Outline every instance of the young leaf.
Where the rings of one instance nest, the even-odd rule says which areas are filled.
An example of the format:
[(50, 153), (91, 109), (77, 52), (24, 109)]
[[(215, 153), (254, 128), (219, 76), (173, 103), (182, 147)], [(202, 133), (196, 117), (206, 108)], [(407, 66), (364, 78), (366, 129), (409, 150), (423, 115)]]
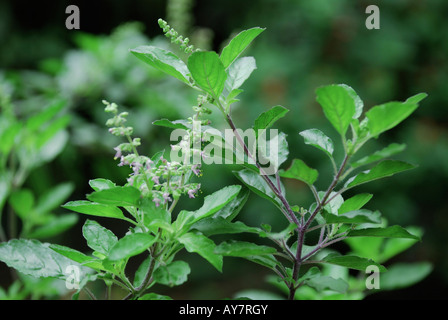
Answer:
[[(279, 208), (282, 209), (282, 204), (273, 191), (269, 187), (267, 184), (259, 174), (251, 170), (247, 169), (242, 170), (233, 172), (239, 180), (243, 182), (250, 190), (261, 197), (266, 199), (270, 201)], [(268, 177), (275, 186), (276, 182), (270, 177)], [(282, 187), (282, 192), (284, 195), (284, 191)]]
[(412, 97), (411, 97), (404, 102), (398, 102), (394, 101), (373, 107), (366, 113), (366, 117), (368, 120), (368, 126), (370, 135), (374, 137), (378, 137), (382, 133), (386, 131), (391, 129), (400, 123), (414, 112), (418, 107), (418, 103), (428, 95), (424, 93), (421, 93)]
[(49, 244), (40, 242), (36, 240), (20, 239), (14, 239), (7, 242), (0, 243), (0, 260), (21, 273), (35, 277), (49, 277), (63, 279), (69, 276), (65, 273), (68, 266), (78, 266), (82, 277), (86, 272), (85, 268), (72, 260), (63, 256), (49, 248)]
[(257, 69), (255, 59), (252, 57), (243, 57), (238, 59), (228, 68), (227, 73), (227, 79), (225, 83), (225, 87), (229, 93), (236, 89), (240, 88), (243, 84), (250, 76), (255, 69)]
[(186, 250), (191, 253), (192, 252), (198, 253), (200, 255), (209, 262), (220, 272), (222, 272), (223, 260), (221, 255), (213, 253), (216, 246), (212, 240), (201, 234), (197, 233), (188, 232), (177, 239), (180, 243), (184, 245)]
[(144, 62), (153, 67), (169, 75), (174, 77), (187, 84), (190, 85), (188, 78), (189, 71), (185, 63), (174, 54), (164, 49), (152, 46), (141, 46), (134, 49), (130, 50), (135, 56)]
[(415, 168), (415, 166), (411, 164), (404, 162), (396, 160), (384, 160), (377, 165), (369, 171), (359, 173), (358, 175), (351, 179), (346, 182), (345, 187), (350, 188), (357, 186), (361, 184), (365, 183), (382, 178), (391, 176), (398, 173)]
[(328, 254), (321, 262), (332, 264), (349, 268), (357, 270), (365, 271), (368, 266), (373, 265), (377, 266), (381, 272), (386, 271), (386, 268), (370, 259), (363, 258), (356, 256), (350, 255)]
[(32, 232), (26, 234), (26, 238), (40, 239), (52, 237), (62, 233), (67, 230), (74, 226), (77, 223), (79, 215), (75, 214), (65, 214), (60, 216), (55, 216), (48, 222), (32, 231)]
[(355, 168), (375, 162), (391, 156), (398, 153), (402, 151), (406, 148), (406, 144), (399, 144), (393, 143), (388, 146), (372, 154), (350, 164), (354, 168)]
[(357, 119), (361, 116), (363, 111), (364, 105), (363, 101), (361, 99), (353, 88), (345, 84), (340, 84), (339, 86), (343, 87), (348, 93), (352, 98), (355, 104), (355, 113), (353, 117), (353, 119)]
[(51, 189), (42, 195), (38, 200), (34, 208), (36, 214), (42, 214), (47, 213), (55, 209), (68, 198), (74, 189), (74, 185), (71, 183), (62, 183)]
[(98, 178), (99, 179), (94, 179), (89, 181), (89, 185), (95, 190), (93, 191), (99, 191), (116, 187), (116, 184), (108, 179)]
[(183, 120), (177, 120), (173, 121), (166, 119), (161, 119), (153, 122), (154, 125), (166, 127), (174, 129), (180, 129), (187, 130), (188, 128), (185, 124)]
[(121, 219), (125, 219), (124, 215), (120, 209), (116, 207), (97, 203), (83, 200), (79, 201), (71, 201), (62, 206), (62, 207), (79, 213), (86, 214), (94, 216), (114, 218)]
[(353, 224), (368, 223), (372, 223), (377, 224), (381, 223), (381, 214), (377, 211), (373, 212), (369, 210), (362, 209), (348, 212), (341, 214), (336, 215), (332, 214), (324, 213), (324, 218), (328, 224), (339, 223)]
[(106, 205), (119, 206), (125, 207), (128, 206), (136, 206), (140, 198), (141, 193), (137, 188), (130, 186), (118, 186), (107, 189), (99, 190), (87, 195), (87, 199), (91, 201)]
[(317, 97), (316, 99), (322, 107), (326, 117), (340, 135), (344, 137), (352, 119), (356, 112), (356, 105), (355, 100), (345, 85), (330, 85), (328, 86), (321, 87), (316, 90)]
[(168, 264), (169, 265), (164, 265), (160, 266), (154, 271), (153, 276), (155, 282), (171, 287), (180, 285), (187, 281), (188, 276), (191, 271), (190, 267), (187, 262), (181, 261), (175, 261)]
[(309, 185), (313, 185), (316, 180), (318, 176), (318, 171), (307, 166), (302, 160), (298, 159), (294, 159), (291, 165), (286, 171), (280, 170), (280, 176), (286, 178), (290, 178), (302, 181)]
[(110, 250), (118, 241), (118, 239), (113, 232), (103, 227), (95, 221), (91, 220), (86, 220), (82, 229), (83, 236), (87, 240), (87, 244), (90, 248), (107, 256)]
[(247, 232), (252, 233), (257, 233), (260, 231), (256, 228), (250, 227), (246, 225), (240, 221), (235, 222), (231, 222), (221, 217), (210, 217), (205, 219), (204, 219), (197, 222), (192, 225), (192, 229), (195, 229), (207, 236), (210, 236), (218, 234), (230, 234)]
[(266, 111), (259, 115), (255, 121), (254, 125), (254, 129), (257, 135), (259, 130), (264, 130), (269, 128), (278, 120), (286, 115), (286, 114), (290, 111), (282, 106), (275, 106), (267, 111)]
[(227, 69), (235, 60), (249, 45), (259, 34), (265, 30), (264, 28), (255, 27), (241, 32), (231, 40), (227, 46), (223, 50), (221, 54), (220, 58), (225, 69)]
[(205, 52), (195, 52), (188, 58), (188, 67), (195, 82), (201, 89), (210, 94), (213, 98), (218, 99), (222, 92), (227, 78), (227, 74), (223, 65), (217, 54), (211, 51)]
[(399, 238), (410, 239), (421, 240), (418, 236), (412, 234), (402, 227), (397, 225), (393, 226), (382, 228), (373, 228), (357, 229), (349, 231), (348, 237), (373, 237), (394, 238)]
[(263, 255), (268, 255), (278, 252), (275, 248), (267, 246), (254, 244), (256, 243), (241, 241), (237, 241), (233, 240), (233, 241), (224, 242), (218, 245), (215, 249), (215, 253), (223, 256), (244, 257)]
[(110, 261), (117, 261), (129, 258), (138, 255), (146, 250), (155, 242), (156, 238), (150, 234), (144, 233), (134, 233), (126, 235), (122, 238), (110, 249), (109, 254), (107, 258)]
[(334, 150), (334, 146), (332, 140), (321, 131), (317, 129), (309, 129), (298, 133), (304, 138), (305, 144), (314, 146), (315, 147), (323, 151), (331, 158)]
[(374, 196), (371, 194), (364, 193), (362, 194), (358, 194), (348, 199), (346, 199), (339, 209), (338, 212), (340, 214), (346, 213), (351, 211), (355, 211), (360, 209)]
[(228, 186), (205, 197), (204, 202), (202, 207), (193, 213), (194, 217), (192, 223), (204, 218), (211, 216), (217, 212), (236, 197), (241, 189), (241, 185), (231, 185), (233, 186)]

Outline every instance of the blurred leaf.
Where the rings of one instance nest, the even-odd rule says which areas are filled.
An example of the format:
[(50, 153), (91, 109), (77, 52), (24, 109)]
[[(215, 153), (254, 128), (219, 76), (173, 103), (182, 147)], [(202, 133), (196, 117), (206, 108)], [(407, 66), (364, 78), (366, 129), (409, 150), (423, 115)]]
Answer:
[(34, 196), (31, 190), (27, 189), (22, 189), (12, 193), (10, 197), (9, 202), (12, 207), (17, 215), (23, 220), (27, 218), (32, 212), (34, 205)]
[(52, 237), (62, 233), (68, 230), (75, 225), (78, 221), (79, 216), (76, 214), (62, 214), (64, 215), (56, 216), (52, 217), (47, 223), (42, 226), (37, 228), (25, 236), (28, 238), (40, 239)]
[(189, 232), (183, 235), (177, 239), (180, 243), (184, 245), (186, 250), (191, 253), (192, 252), (197, 253), (205, 259), (211, 264), (220, 272), (222, 272), (223, 261), (222, 256), (214, 252), (216, 245), (212, 240), (201, 234)]
[(384, 160), (370, 170), (368, 171), (362, 172), (353, 178), (350, 179), (346, 182), (345, 187), (350, 188), (357, 186), (364, 183), (376, 180), (381, 178), (388, 177), (401, 172), (415, 168), (415, 166), (411, 164), (404, 162), (396, 160)]
[(218, 55), (214, 52), (208, 51), (210, 52), (194, 52), (189, 58), (187, 64), (195, 83), (202, 89), (211, 95), (214, 99), (218, 99), (222, 92), (227, 78), (227, 74), (223, 65)]
[(74, 189), (73, 183), (66, 182), (68, 183), (63, 183), (56, 186), (52, 188), (43, 194), (38, 200), (36, 204), (35, 209), (36, 214), (42, 214), (47, 213), (57, 208), (70, 196)]
[(229, 43), (222, 51), (220, 58), (225, 69), (227, 69), (235, 60), (250, 44), (259, 34), (266, 29), (255, 27), (241, 32), (230, 41)]
[(433, 268), (430, 262), (417, 262), (415, 263), (396, 263), (389, 267), (387, 272), (381, 275), (380, 282), (380, 291), (385, 290), (393, 290), (402, 289), (413, 285), (421, 281), (425, 278), (432, 272)]
[(322, 275), (315, 277), (305, 281), (306, 285), (307, 285), (315, 289), (319, 292), (323, 291), (324, 290), (332, 290), (340, 293), (344, 293), (348, 290), (349, 286), (347, 282), (341, 279), (336, 279), (330, 276)]
[(185, 63), (174, 54), (164, 49), (152, 46), (140, 46), (136, 48), (129, 51), (135, 55), (135, 56), (144, 62), (153, 67), (169, 75), (174, 77), (187, 84), (190, 85), (188, 78), (189, 71)]

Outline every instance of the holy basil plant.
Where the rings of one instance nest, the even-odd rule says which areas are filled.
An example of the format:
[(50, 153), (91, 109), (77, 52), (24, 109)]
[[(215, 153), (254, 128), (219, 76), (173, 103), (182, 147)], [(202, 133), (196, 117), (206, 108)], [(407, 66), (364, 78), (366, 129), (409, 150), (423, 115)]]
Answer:
[[(123, 186), (106, 179), (89, 180), (92, 191), (84, 200), (68, 202), (62, 207), (89, 216), (81, 231), (91, 251), (86, 253), (61, 245), (44, 243), (35, 240), (16, 239), (0, 244), (0, 260), (21, 272), (31, 276), (60, 278), (76, 287), (76, 298), (82, 289), (92, 295), (87, 285), (90, 281), (103, 280), (108, 289), (115, 285), (124, 289), (124, 299), (170, 299), (151, 290), (154, 285), (178, 286), (187, 281), (191, 270), (186, 261), (176, 259), (177, 253), (182, 250), (199, 255), (222, 273), (224, 257), (239, 257), (270, 269), (274, 278), (269, 280), (283, 290), (288, 298), (324, 298), (328, 292), (348, 297), (349, 287), (358, 285), (349, 276), (336, 278), (328, 269), (328, 265), (363, 271), (370, 267), (387, 275), (387, 269), (381, 264), (420, 240), (421, 231), (408, 229), (396, 225), (388, 226), (379, 211), (371, 211), (364, 208), (373, 195), (361, 192), (344, 199), (344, 193), (366, 183), (412, 169), (415, 165), (388, 158), (404, 149), (404, 145), (394, 143), (369, 155), (358, 156), (361, 147), (370, 140), (395, 127), (409, 116), (426, 96), (423, 92), (401, 102), (391, 102), (375, 106), (364, 112), (363, 102), (352, 87), (340, 84), (324, 86), (316, 90), (317, 101), (341, 140), (343, 157), (335, 157), (337, 144), (320, 129), (308, 129), (298, 132), (306, 145), (317, 148), (329, 161), (334, 173), (327, 188), (321, 191), (315, 186), (320, 173), (300, 159), (291, 159), (288, 169), (282, 168), (288, 159), (289, 152), (285, 134), (272, 128), (276, 122), (287, 115), (288, 109), (276, 106), (260, 115), (246, 134), (253, 134), (248, 138), (236, 125), (232, 116), (232, 105), (243, 91), (241, 87), (256, 68), (255, 58), (241, 56), (243, 52), (265, 29), (256, 27), (243, 31), (235, 36), (220, 53), (195, 48), (164, 21), (158, 21), (168, 39), (179, 46), (183, 59), (171, 51), (153, 46), (141, 46), (130, 51), (148, 65), (177, 79), (198, 92), (198, 98), (191, 118), (176, 120), (160, 119), (153, 124), (170, 128), (177, 133), (177, 143), (172, 145), (170, 153), (162, 151), (150, 157), (139, 154), (140, 139), (133, 137), (133, 128), (126, 125), (127, 112), (119, 112), (117, 104), (105, 102), (105, 111), (112, 115), (107, 123), (110, 133), (125, 140), (115, 148), (115, 159), (119, 159), (119, 166), (130, 167), (130, 175)], [(177, 205), (181, 197), (198, 198), (201, 163), (213, 164), (234, 163), (241, 165), (241, 169), (233, 172), (242, 184), (227, 186), (204, 197), (201, 206), (194, 211), (179, 209)], [(266, 224), (254, 227), (235, 220), (251, 192), (274, 205), (285, 219), (285, 229), (279, 231)], [(314, 196), (314, 203), (299, 205), (290, 205), (282, 179), (294, 179), (306, 184)], [(128, 232), (120, 237), (99, 223), (94, 217), (117, 219), (128, 226)], [(229, 128), (220, 131), (212, 126), (208, 118), (212, 107), (218, 109)], [(408, 284), (423, 278), (429, 271), (428, 265), (413, 265), (411, 270), (417, 275)], [(250, 233), (258, 236), (263, 243), (231, 239), (231, 234)], [(329, 248), (342, 240), (350, 246), (351, 253), (343, 255)], [(128, 261), (137, 256), (141, 257), (141, 264), (133, 275), (128, 274)], [(213, 237), (217, 235), (230, 237), (217, 245)], [(406, 274), (407, 266), (397, 266), (395, 273)], [(304, 288), (309, 288), (321, 296), (312, 294)]]

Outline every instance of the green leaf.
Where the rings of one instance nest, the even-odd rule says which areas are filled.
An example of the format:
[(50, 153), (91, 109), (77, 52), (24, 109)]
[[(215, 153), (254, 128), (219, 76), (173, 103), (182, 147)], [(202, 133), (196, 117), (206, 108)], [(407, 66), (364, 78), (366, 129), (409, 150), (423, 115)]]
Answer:
[(356, 111), (356, 103), (354, 98), (345, 85), (330, 85), (328, 86), (321, 87), (316, 90), (317, 97), (316, 99), (321, 106), (326, 117), (340, 135), (344, 137), (352, 119), (355, 115)]
[(334, 150), (334, 146), (332, 140), (321, 131), (317, 129), (309, 129), (299, 133), (304, 139), (305, 144), (313, 146), (323, 151), (331, 158)]
[(42, 214), (50, 212), (58, 207), (70, 196), (74, 189), (74, 183), (62, 183), (51, 189), (42, 195), (38, 200), (34, 209), (36, 214)]
[(149, 234), (145, 233), (134, 233), (126, 235), (122, 238), (110, 249), (109, 254), (107, 258), (110, 261), (117, 261), (129, 258), (138, 255), (146, 250), (156, 241), (155, 237)]
[(251, 233), (258, 233), (258, 229), (253, 227), (249, 227), (240, 221), (235, 222), (231, 222), (221, 217), (210, 217), (199, 221), (193, 224), (191, 228), (199, 231), (205, 235), (210, 236), (220, 234), (231, 234), (248, 232)]
[(243, 84), (250, 76), (255, 69), (257, 69), (255, 59), (252, 57), (243, 57), (238, 59), (228, 68), (227, 73), (227, 79), (225, 83), (225, 87), (229, 93), (236, 89), (240, 88)]
[(98, 178), (99, 179), (94, 179), (89, 181), (89, 185), (91, 186), (94, 191), (99, 191), (116, 187), (116, 184), (108, 179)]
[(118, 239), (113, 232), (105, 228), (95, 221), (87, 219), (84, 224), (82, 229), (83, 237), (87, 240), (87, 244), (90, 248), (107, 256), (112, 247), (118, 242)]
[[(243, 182), (250, 190), (261, 197), (266, 199), (270, 201), (279, 208), (282, 208), (282, 204), (275, 194), (269, 187), (262, 177), (257, 173), (248, 169), (244, 169), (242, 170), (233, 172), (239, 180)], [(270, 176), (266, 176), (275, 186), (276, 182)], [(282, 192), (284, 195), (284, 191), (282, 187)]]
[(340, 207), (338, 211), (339, 214), (348, 213), (346, 212), (355, 211), (360, 209), (374, 196), (371, 194), (364, 193), (362, 194), (358, 194), (350, 198), (345, 200), (343, 204)]
[(313, 185), (316, 180), (318, 176), (318, 171), (307, 166), (302, 160), (298, 159), (294, 159), (290, 167), (286, 171), (280, 170), (280, 176), (286, 178), (290, 178), (302, 181), (309, 185)]
[(161, 119), (153, 122), (154, 125), (171, 128), (174, 129), (180, 129), (187, 130), (188, 128), (184, 122), (183, 120), (177, 120), (173, 121), (166, 119)]
[(420, 240), (418, 236), (412, 234), (402, 227), (397, 225), (393, 225), (395, 226), (391, 226), (383, 228), (373, 228), (357, 229), (349, 231), (348, 237), (373, 237), (394, 238), (400, 238)]
[(235, 199), (241, 189), (241, 185), (231, 185), (224, 188), (209, 195), (204, 198), (204, 202), (201, 208), (193, 213), (195, 218), (191, 221), (193, 223), (201, 219), (211, 216), (217, 212), (234, 199)]
[(368, 223), (373, 223), (377, 224), (381, 223), (381, 214), (377, 211), (373, 212), (369, 210), (362, 209), (348, 212), (341, 214), (336, 215), (332, 214), (324, 214), (325, 219), (328, 224), (339, 223), (351, 224)]
[(218, 245), (215, 249), (215, 253), (223, 256), (242, 257), (246, 257), (262, 255), (268, 255), (278, 252), (275, 248), (267, 246), (262, 245), (258, 245), (252, 242), (240, 241), (233, 240), (233, 241), (224, 242)]
[(350, 188), (357, 186), (364, 183), (391, 176), (398, 173), (415, 168), (415, 166), (411, 164), (404, 162), (396, 160), (384, 160), (370, 170), (360, 173), (356, 176), (346, 182), (345, 187)]
[(91, 268), (95, 270), (101, 270), (112, 271), (107, 269), (102, 265), (101, 261), (95, 258), (88, 256), (81, 252), (76, 250), (62, 245), (52, 244), (48, 247), (52, 250), (65, 257), (86, 267)]
[[(400, 253), (406, 250), (418, 242), (418, 240), (412, 239), (391, 238), (387, 239), (383, 239), (384, 241), (380, 255), (380, 259), (377, 261), (386, 261)], [(420, 238), (422, 237), (423, 233), (421, 228), (413, 227), (407, 227), (406, 230), (410, 233)], [(356, 239), (361, 239), (360, 237)]]
[(350, 164), (354, 168), (355, 168), (375, 162), (389, 157), (402, 151), (406, 148), (406, 144), (401, 144), (393, 143), (388, 146), (372, 154)]
[(191, 54), (188, 60), (188, 67), (194, 80), (196, 85), (197, 85), (206, 92), (210, 94), (213, 98), (218, 99), (222, 92), (227, 78), (227, 74), (223, 65), (217, 54), (211, 51), (205, 52), (195, 52)]
[(94, 202), (106, 205), (119, 206), (125, 207), (128, 206), (137, 206), (141, 193), (137, 188), (130, 186), (116, 186), (108, 189), (99, 190), (87, 195), (87, 199)]
[(78, 221), (79, 216), (76, 214), (64, 214), (64, 215), (52, 217), (50, 221), (46, 223), (42, 226), (37, 228), (30, 233), (26, 235), (27, 238), (40, 239), (52, 237), (62, 233), (74, 226)]
[(416, 284), (421, 281), (425, 278), (432, 272), (433, 268), (430, 262), (417, 262), (415, 263), (398, 263), (393, 265), (389, 267), (387, 272), (381, 275), (380, 287), (379, 291), (388, 290), (396, 290), (405, 288)]
[(288, 145), (287, 141), (286, 136), (282, 131), (273, 137), (271, 136), (269, 141), (265, 141), (264, 136), (263, 139), (259, 136), (258, 139), (258, 161), (263, 168), (267, 175), (273, 174), (277, 172), (279, 167), (287, 160), (289, 154)]
[(28, 118), (25, 125), (28, 130), (32, 131), (36, 131), (40, 129), (46, 125), (67, 105), (67, 101), (62, 100), (58, 100), (45, 107), (44, 110), (40, 111), (36, 114)]
[(231, 40), (227, 46), (223, 50), (221, 54), (220, 58), (224, 67), (224, 68), (228, 68), (235, 60), (250, 44), (259, 34), (265, 30), (264, 28), (255, 27), (241, 32)]
[(424, 93), (421, 93), (412, 97), (411, 97), (404, 102), (398, 102), (394, 101), (373, 107), (366, 113), (366, 117), (368, 120), (368, 124), (369, 132), (371, 136), (376, 137), (382, 133), (395, 127), (405, 119), (411, 115), (418, 107), (418, 103), (428, 95)]
[(71, 201), (62, 206), (64, 208), (80, 213), (94, 216), (114, 218), (121, 219), (125, 219), (124, 215), (120, 209), (116, 207), (97, 203), (83, 200), (79, 201)]
[(284, 116), (290, 111), (282, 106), (274, 106), (274, 107), (268, 110), (259, 115), (255, 121), (254, 126), (254, 131), (255, 129), (257, 136), (259, 130), (265, 130), (269, 128), (277, 121)]
[(345, 84), (340, 84), (339, 86), (343, 87), (352, 98), (355, 104), (355, 113), (353, 117), (353, 119), (358, 119), (362, 114), (364, 106), (364, 104), (362, 100), (358, 95), (355, 90), (351, 87)]
[(135, 55), (135, 56), (144, 62), (153, 67), (169, 75), (174, 77), (183, 82), (190, 85), (188, 78), (189, 71), (185, 63), (174, 54), (164, 49), (152, 46), (140, 46), (136, 48), (129, 51)]
[(248, 199), (251, 192), (247, 189), (245, 187), (243, 191), (242, 189), (235, 198), (223, 207), (212, 216), (214, 218), (218, 218), (220, 217), (225, 219), (229, 221), (232, 221), (238, 214), (244, 206)]
[(212, 240), (201, 234), (197, 233), (187, 232), (177, 239), (180, 243), (184, 245), (186, 250), (191, 253), (191, 252), (195, 252), (201, 256), (214, 266), (219, 272), (222, 272), (223, 260), (221, 255), (214, 253), (216, 245)]
[(180, 285), (186, 282), (189, 275), (191, 271), (190, 267), (187, 262), (181, 261), (175, 261), (165, 266), (160, 266), (154, 271), (153, 275), (154, 281), (160, 284), (165, 285), (171, 287)]
[(172, 298), (168, 296), (164, 295), (162, 295), (154, 293), (148, 293), (139, 298), (138, 300), (172, 300)]
[(75, 266), (79, 267), (82, 277), (87, 271), (81, 266), (72, 260), (67, 258), (51, 249), (47, 243), (42, 243), (36, 240), (20, 239), (14, 239), (7, 242), (0, 243), (0, 260), (7, 264), (10, 267), (15, 269), (21, 273), (35, 277), (47, 277), (63, 279), (67, 278), (66, 269), (70, 266)]
[(305, 281), (306, 285), (307, 285), (315, 289), (319, 292), (326, 290), (330, 290), (335, 291), (339, 293), (346, 293), (349, 287), (348, 283), (345, 281), (341, 279), (336, 279), (330, 276), (322, 275), (315, 277)]
[(381, 273), (382, 272), (386, 271), (386, 268), (370, 259), (362, 258), (357, 256), (351, 255), (328, 254), (322, 261), (322, 262), (358, 270), (365, 271), (367, 267), (373, 265), (378, 267)]
[(143, 222), (145, 226), (149, 228), (156, 222), (160, 222), (171, 223), (171, 217), (170, 213), (161, 206), (157, 207), (154, 202), (150, 199), (144, 198), (140, 204), (139, 208), (143, 215)]
[(27, 189), (22, 189), (12, 193), (9, 199), (9, 202), (12, 207), (14, 211), (22, 220), (27, 218), (31, 214), (34, 204), (34, 196), (31, 190)]

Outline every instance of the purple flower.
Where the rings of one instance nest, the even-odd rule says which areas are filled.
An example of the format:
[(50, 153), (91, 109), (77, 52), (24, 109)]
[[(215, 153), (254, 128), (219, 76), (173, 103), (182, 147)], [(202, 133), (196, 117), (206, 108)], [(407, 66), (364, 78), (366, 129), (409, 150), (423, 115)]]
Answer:
[(124, 165), (128, 165), (130, 163), (122, 156), (121, 155), (120, 162), (118, 165), (119, 167), (120, 165), (120, 167)]
[(197, 190), (191, 189), (189, 191), (188, 189), (188, 194), (189, 198), (195, 198), (195, 195), (194, 195), (196, 191)]
[(131, 164), (132, 168), (133, 167), (134, 174), (136, 174), (136, 176), (139, 172), (139, 170), (142, 166), (142, 164), (138, 162), (134, 162), (132, 163)]
[(119, 147), (115, 147), (114, 149), (116, 152), (115, 157), (114, 155), (114, 159), (116, 159), (122, 157), (122, 152), (120, 148)]
[(161, 200), (158, 198), (154, 198), (153, 201), (155, 203), (156, 207), (159, 207), (160, 205)]
[(196, 165), (193, 165), (191, 169), (192, 169), (193, 173), (198, 176), (200, 173), (199, 168), (198, 170), (198, 166), (200, 169), (200, 165), (194, 164)]
[(163, 197), (165, 201), (172, 201), (172, 200), (169, 195), (169, 193), (165, 193), (167, 192), (163, 193)]
[(159, 178), (158, 176), (154, 176), (152, 179), (153, 182), (158, 185), (159, 183), (160, 185)]

